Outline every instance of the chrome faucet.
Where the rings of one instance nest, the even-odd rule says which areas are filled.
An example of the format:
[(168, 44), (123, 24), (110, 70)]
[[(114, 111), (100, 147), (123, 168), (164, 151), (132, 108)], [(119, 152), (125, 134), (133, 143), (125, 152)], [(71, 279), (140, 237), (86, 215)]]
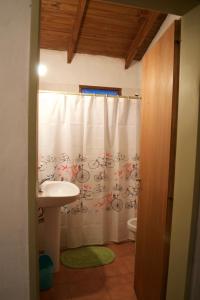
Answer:
[(49, 175), (45, 178), (41, 180), (38, 184), (38, 188), (39, 192), (42, 192), (42, 188), (41, 187), (42, 183), (44, 183), (46, 181), (50, 180), (54, 180), (54, 175), (52, 174), (50, 175)]

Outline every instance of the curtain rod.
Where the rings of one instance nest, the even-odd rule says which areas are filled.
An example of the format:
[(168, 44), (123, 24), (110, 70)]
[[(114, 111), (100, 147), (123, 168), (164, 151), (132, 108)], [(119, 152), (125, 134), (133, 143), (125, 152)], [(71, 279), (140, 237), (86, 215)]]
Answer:
[(137, 100), (141, 100), (141, 97), (139, 95), (129, 96), (117, 96), (119, 95), (114, 96), (110, 95), (97, 94), (81, 93), (76, 93), (70, 92), (72, 93), (67, 92), (46, 90), (39, 90), (39, 93), (52, 93), (68, 95), (72, 95), (87, 96), (101, 96), (110, 97), (118, 99), (119, 98), (132, 99)]

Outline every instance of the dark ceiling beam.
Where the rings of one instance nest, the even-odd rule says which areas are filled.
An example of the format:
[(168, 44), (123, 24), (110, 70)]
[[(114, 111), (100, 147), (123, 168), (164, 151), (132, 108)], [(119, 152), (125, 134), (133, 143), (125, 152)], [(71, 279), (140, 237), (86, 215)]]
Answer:
[(132, 62), (136, 56), (139, 49), (142, 44), (147, 36), (149, 32), (152, 28), (159, 15), (159, 13), (154, 13), (156, 12), (152, 13), (151, 14), (145, 21), (145, 18), (143, 16), (141, 19), (141, 26), (139, 30), (133, 40), (128, 50), (127, 55), (125, 59), (125, 69), (128, 69)]
[(84, 17), (86, 13), (87, 7), (89, 1), (87, 0), (79, 0), (77, 11), (73, 27), (71, 38), (70, 38), (67, 50), (67, 62), (70, 64), (74, 56), (78, 42), (80, 33), (81, 27), (83, 23)]

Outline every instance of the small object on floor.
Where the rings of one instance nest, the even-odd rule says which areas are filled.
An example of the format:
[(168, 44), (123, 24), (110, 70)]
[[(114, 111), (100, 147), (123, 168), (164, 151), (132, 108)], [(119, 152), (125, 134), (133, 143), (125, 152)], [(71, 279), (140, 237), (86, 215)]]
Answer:
[(52, 287), (53, 283), (53, 263), (51, 259), (48, 255), (40, 255), (39, 258), (40, 277), (40, 290), (46, 290)]
[(65, 251), (61, 254), (61, 261), (64, 266), (72, 268), (84, 268), (95, 267), (111, 263), (115, 259), (115, 255), (113, 251), (110, 249), (106, 247), (100, 246), (84, 246), (86, 247), (82, 247), (74, 249), (69, 249)]

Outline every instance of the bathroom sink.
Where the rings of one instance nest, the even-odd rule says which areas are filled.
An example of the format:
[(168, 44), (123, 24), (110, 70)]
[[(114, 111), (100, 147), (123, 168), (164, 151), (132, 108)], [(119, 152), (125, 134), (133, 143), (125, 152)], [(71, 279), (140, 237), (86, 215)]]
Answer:
[(60, 207), (66, 204), (68, 204), (76, 200), (78, 197), (80, 193), (80, 189), (74, 184), (69, 182), (63, 181), (45, 181), (41, 186), (41, 192), (38, 193), (37, 201), (38, 207), (46, 208), (55, 207)]
[(60, 207), (64, 205), (68, 204), (78, 199), (80, 193), (80, 189), (74, 184), (69, 182), (63, 181), (44, 181), (40, 186), (41, 192), (38, 193), (37, 200), (37, 206), (44, 209), (44, 230), (45, 234), (44, 243), (44, 249), (46, 253), (50, 256), (53, 261), (54, 267), (54, 272), (57, 272), (59, 270), (60, 262), (60, 242), (61, 220), (61, 212)]

